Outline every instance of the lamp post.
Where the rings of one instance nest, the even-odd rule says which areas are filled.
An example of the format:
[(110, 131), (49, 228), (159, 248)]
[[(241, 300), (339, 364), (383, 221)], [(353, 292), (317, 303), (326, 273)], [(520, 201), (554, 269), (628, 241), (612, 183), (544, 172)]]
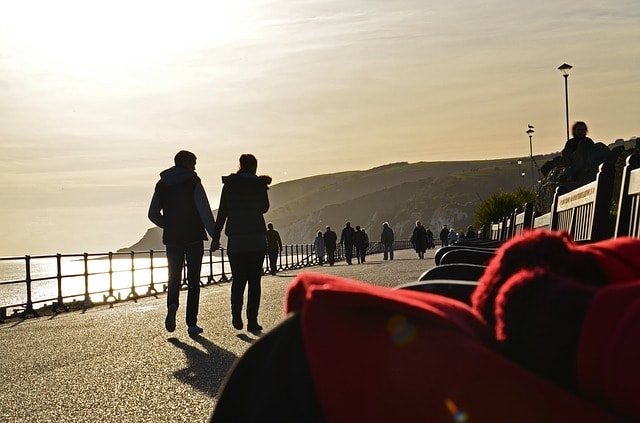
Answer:
[(566, 122), (566, 131), (567, 141), (570, 137), (569, 130), (569, 117), (568, 94), (568, 80), (569, 72), (572, 68), (572, 66), (565, 63), (558, 67), (564, 78), (565, 92), (565, 100)]
[(522, 163), (523, 163), (522, 159), (518, 159), (517, 162), (517, 163), (519, 167), (519, 172), (522, 178), (522, 186), (524, 186), (524, 183), (525, 173), (522, 169)]
[(533, 167), (534, 165), (533, 161), (532, 146), (532, 136), (535, 131), (533, 130), (534, 126), (533, 126), (529, 124), (526, 132), (529, 138), (530, 150), (530, 155), (531, 171), (532, 187), (535, 187), (534, 180), (534, 171)]

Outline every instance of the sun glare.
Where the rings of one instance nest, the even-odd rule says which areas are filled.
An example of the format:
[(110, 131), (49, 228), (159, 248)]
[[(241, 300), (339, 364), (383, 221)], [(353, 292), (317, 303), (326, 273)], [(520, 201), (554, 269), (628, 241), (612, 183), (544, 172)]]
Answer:
[(213, 47), (234, 42), (243, 38), (250, 24), (249, 19), (254, 11), (247, 2), (223, 1), (191, 1), (187, 2), (169, 1), (115, 1), (107, 2), (67, 1), (30, 1), (12, 2), (1, 8), (0, 27), (0, 45), (10, 48), (14, 57), (24, 64), (61, 72), (89, 74), (98, 74), (116, 69), (146, 65), (161, 61), (181, 52), (206, 46)]

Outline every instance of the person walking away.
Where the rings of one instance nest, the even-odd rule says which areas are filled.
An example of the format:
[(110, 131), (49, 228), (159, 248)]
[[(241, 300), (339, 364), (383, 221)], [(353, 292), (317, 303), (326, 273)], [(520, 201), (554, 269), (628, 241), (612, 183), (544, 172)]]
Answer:
[(267, 225), (267, 230), (266, 235), (267, 241), (267, 245), (270, 273), (272, 275), (276, 275), (277, 267), (277, 260), (279, 255), (282, 250), (282, 243), (281, 238), (278, 231), (274, 229), (273, 223), (269, 222)]
[(345, 226), (342, 230), (341, 234), (340, 243), (344, 248), (346, 261), (348, 265), (352, 265), (353, 250), (353, 246), (355, 230), (351, 226), (351, 222), (347, 221)]
[(362, 227), (361, 230), (363, 234), (364, 240), (364, 242), (361, 251), (361, 262), (365, 264), (366, 260), (367, 250), (369, 246), (369, 237), (364, 227)]
[(447, 225), (443, 225), (443, 227), (440, 232), (439, 236), (441, 241), (441, 246), (443, 247), (448, 245), (448, 237), (449, 231), (447, 227)]
[(325, 243), (323, 233), (319, 230), (316, 237), (313, 242), (314, 248), (314, 249), (318, 262), (320, 266), (323, 266), (325, 253)]
[(181, 150), (174, 156), (174, 166), (161, 172), (160, 179), (156, 184), (148, 212), (148, 217), (154, 224), (163, 229), (162, 240), (166, 247), (166, 252), (168, 275), (167, 313), (164, 326), (169, 333), (175, 331), (176, 323), (176, 313), (178, 308), (183, 266), (186, 259), (188, 290), (187, 294), (186, 319), (188, 335), (198, 335), (204, 331), (197, 324), (199, 306), (201, 265), (204, 252), (203, 241), (207, 240), (207, 232), (213, 239), (215, 232), (215, 222), (208, 199), (200, 179), (195, 172), (196, 156), (192, 152)]
[(434, 240), (434, 236), (433, 232), (430, 227), (426, 229), (427, 237), (427, 249), (431, 249), (435, 248)]
[(237, 331), (243, 328), (242, 312), (245, 287), (248, 287), (246, 315), (247, 319), (247, 331), (252, 332), (260, 332), (262, 328), (257, 321), (260, 303), (262, 266), (267, 249), (266, 228), (263, 214), (269, 210), (268, 186), (273, 179), (268, 175), (257, 176), (257, 159), (251, 154), (241, 154), (239, 161), (239, 168), (237, 173), (222, 177), (223, 187), (220, 200), (212, 248), (219, 248), (220, 235), (224, 226), (227, 237), (227, 250), (232, 274), (231, 297), (232, 325)]
[(424, 254), (426, 250), (427, 239), (426, 235), (426, 231), (420, 220), (416, 220), (416, 225), (414, 229), (411, 237), (411, 241), (414, 246), (414, 248), (418, 255), (419, 259), (424, 259)]
[(355, 248), (355, 253), (358, 264), (361, 264), (362, 252), (365, 238), (360, 226), (356, 224), (355, 231), (353, 238), (353, 245)]
[(337, 234), (331, 230), (330, 226), (326, 226), (326, 230), (323, 236), (327, 257), (328, 262), (330, 266), (333, 266), (335, 262), (335, 254), (337, 247)]
[(387, 259), (393, 260), (394, 254), (394, 250), (393, 246), (394, 240), (394, 232), (390, 227), (388, 222), (384, 222), (382, 231), (381, 236), (381, 242), (383, 246), (384, 250), (383, 256), (383, 260), (389, 260)]

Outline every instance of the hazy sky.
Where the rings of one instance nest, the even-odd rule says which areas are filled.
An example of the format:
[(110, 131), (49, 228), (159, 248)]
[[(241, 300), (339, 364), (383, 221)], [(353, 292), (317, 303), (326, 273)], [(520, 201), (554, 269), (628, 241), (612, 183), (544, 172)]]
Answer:
[(593, 140), (607, 142), (640, 135), (640, 8), (637, 0), (529, 1), (522, 0), (448, 1), (388, 0), (66, 1), (0, 0), (0, 223), (2, 233), (0, 255), (111, 251), (135, 243), (152, 225), (145, 215), (159, 171), (171, 166), (177, 150), (190, 149), (198, 156), (197, 170), (216, 209), (223, 175), (235, 171), (239, 154), (250, 151), (259, 158), (259, 172), (272, 175), (275, 183), (323, 173), (369, 168), (395, 161), (434, 161), (529, 156), (528, 124), (534, 124), (533, 154), (560, 151), (566, 138), (564, 80), (557, 67), (565, 62), (575, 66), (569, 77), (570, 121), (586, 120)]

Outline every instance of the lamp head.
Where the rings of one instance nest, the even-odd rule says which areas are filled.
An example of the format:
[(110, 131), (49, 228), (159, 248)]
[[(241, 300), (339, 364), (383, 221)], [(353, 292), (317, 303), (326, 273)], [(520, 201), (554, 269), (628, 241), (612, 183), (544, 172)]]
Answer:
[(558, 67), (558, 68), (564, 77), (568, 77), (569, 73), (573, 66), (565, 63)]

